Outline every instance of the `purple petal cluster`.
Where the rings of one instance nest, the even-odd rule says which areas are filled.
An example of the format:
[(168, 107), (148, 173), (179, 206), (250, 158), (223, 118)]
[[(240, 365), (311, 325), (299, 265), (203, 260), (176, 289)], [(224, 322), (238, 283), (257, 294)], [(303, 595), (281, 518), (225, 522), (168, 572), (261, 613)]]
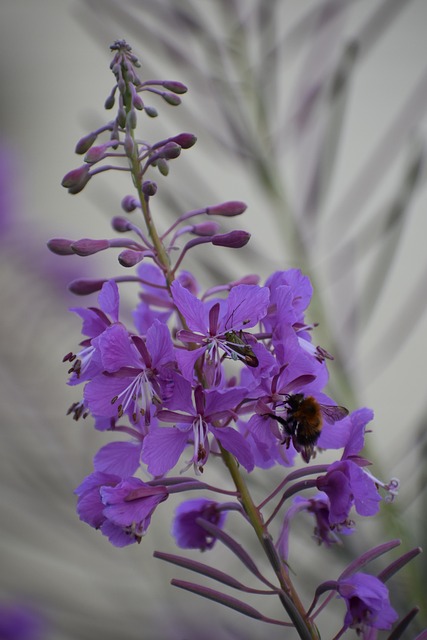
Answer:
[(374, 576), (360, 572), (345, 578), (341, 578), (338, 582), (337, 589), (338, 594), (345, 600), (347, 611), (344, 621), (345, 626), (356, 629), (359, 632), (364, 632), (366, 628), (385, 629), (390, 629), (393, 623), (397, 620), (398, 616), (396, 611), (390, 606), (388, 590), (384, 584), (379, 579)]
[[(218, 288), (201, 296), (199, 286), (192, 275), (181, 271), (168, 289), (160, 267), (144, 263), (137, 268), (141, 286), (140, 300), (133, 314), (135, 326), (131, 328), (121, 320), (119, 288), (114, 280), (104, 282), (98, 296), (98, 306), (71, 309), (82, 318), (83, 343), (78, 354), (68, 354), (65, 359), (71, 363), (70, 385), (84, 384), (83, 398), (72, 407), (75, 418), (92, 414), (97, 429), (119, 432), (127, 438), (104, 445), (94, 457), (95, 472), (77, 489), (79, 515), (86, 522), (102, 531), (115, 544), (121, 546), (140, 539), (149, 524), (152, 511), (165, 496), (161, 492), (136, 500), (125, 497), (135, 489), (140, 471), (154, 478), (166, 477), (173, 470), (202, 473), (211, 456), (227, 450), (248, 473), (257, 467), (265, 469), (278, 465), (292, 467), (300, 454), (307, 463), (316, 453), (316, 444), (323, 449), (344, 449), (341, 459), (331, 464), (316, 482), (320, 497), (307, 500), (304, 507), (316, 517), (315, 536), (330, 545), (338, 531), (351, 532), (349, 514), (353, 506), (360, 515), (372, 515), (377, 512), (380, 499), (375, 479), (364, 469), (368, 462), (359, 456), (367, 423), (372, 419), (372, 412), (365, 409), (332, 420), (330, 414), (337, 404), (323, 391), (328, 379), (324, 350), (312, 346), (310, 328), (303, 317), (313, 292), (309, 280), (297, 270), (275, 272), (263, 285), (233, 282), (224, 296)], [(307, 397), (314, 416), (305, 418), (299, 409)], [(280, 535), (286, 547), (287, 531), (285, 526)]]
[(205, 520), (221, 528), (224, 526), (227, 512), (220, 509), (220, 505), (214, 501), (203, 498), (183, 502), (176, 509), (172, 527), (172, 534), (175, 539), (177, 545), (182, 548), (187, 548), (198, 549), (202, 551), (212, 548), (217, 540), (205, 530), (200, 524), (200, 520)]

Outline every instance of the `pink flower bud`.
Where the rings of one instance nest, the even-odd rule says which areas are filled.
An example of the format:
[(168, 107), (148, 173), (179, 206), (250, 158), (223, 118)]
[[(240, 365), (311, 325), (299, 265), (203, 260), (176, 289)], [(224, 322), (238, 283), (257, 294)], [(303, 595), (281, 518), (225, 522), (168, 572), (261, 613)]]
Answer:
[(246, 245), (250, 238), (251, 234), (242, 230), (235, 230), (228, 233), (220, 235), (215, 236), (212, 240), (212, 244), (216, 246), (222, 246), (232, 248), (240, 248)]
[(104, 279), (97, 280), (87, 279), (77, 279), (69, 283), (68, 288), (70, 292), (76, 295), (88, 295), (97, 291), (101, 290), (102, 286), (108, 280)]
[(111, 223), (114, 230), (120, 233), (126, 232), (130, 230), (131, 230), (132, 226), (130, 222), (125, 218), (117, 216), (112, 219)]
[(163, 83), (162, 81), (162, 86), (169, 91), (170, 91), (176, 94), (182, 94), (186, 93), (188, 89), (187, 88), (183, 83), (175, 81), (164, 81)]
[(86, 163), (92, 164), (97, 162), (104, 158), (107, 150), (111, 145), (110, 141), (101, 145), (90, 148), (86, 154), (84, 159)]
[(53, 238), (47, 242), (47, 247), (48, 245), (49, 250), (58, 255), (73, 255), (74, 253), (71, 247), (73, 241), (68, 239), (60, 238)]
[(196, 142), (197, 138), (194, 134), (190, 133), (182, 133), (170, 138), (170, 141), (177, 143), (182, 149), (187, 149), (192, 147)]
[(242, 214), (246, 210), (247, 206), (245, 203), (238, 201), (229, 201), (218, 205), (211, 206), (206, 208), (206, 213), (209, 215), (220, 215), (229, 217), (236, 216)]
[(155, 182), (146, 180), (142, 186), (142, 190), (144, 194), (146, 197), (150, 197), (155, 195), (157, 191), (157, 185)]
[(219, 224), (213, 221), (207, 221), (197, 224), (193, 225), (191, 232), (196, 235), (201, 236), (209, 236), (213, 235), (218, 232), (219, 228)]
[(70, 193), (75, 194), (79, 193), (85, 186), (92, 176), (89, 172), (89, 166), (86, 164), (67, 173), (64, 177), (61, 183), (64, 187), (68, 189)]
[(170, 141), (161, 148), (156, 155), (157, 157), (167, 159), (167, 160), (176, 158), (180, 155), (181, 151), (181, 146), (175, 142)]
[(92, 132), (81, 138), (77, 144), (75, 149), (75, 153), (82, 155), (88, 151), (97, 138), (97, 134), (93, 132)]
[(81, 256), (87, 256), (109, 248), (110, 244), (108, 240), (96, 240), (88, 239), (84, 238), (75, 242), (73, 242), (71, 246), (74, 253)]
[(140, 251), (135, 251), (130, 249), (126, 249), (119, 254), (118, 259), (119, 263), (124, 267), (132, 267), (142, 261), (145, 256), (145, 253)]
[(121, 202), (121, 206), (124, 211), (128, 213), (130, 213), (140, 206), (139, 205), (139, 204), (135, 197), (131, 195), (128, 195), (123, 198)]
[(129, 86), (132, 96), (132, 104), (135, 108), (139, 110), (143, 110), (144, 106), (144, 103), (141, 97), (137, 92), (135, 85), (132, 82)]

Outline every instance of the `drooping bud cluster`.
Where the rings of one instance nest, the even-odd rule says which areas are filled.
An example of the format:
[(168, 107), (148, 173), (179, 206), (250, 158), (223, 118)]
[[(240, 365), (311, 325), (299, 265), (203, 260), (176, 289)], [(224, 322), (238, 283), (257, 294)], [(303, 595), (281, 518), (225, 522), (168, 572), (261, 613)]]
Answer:
[[(250, 274), (212, 287), (203, 293), (195, 275), (180, 269), (188, 250), (201, 244), (238, 249), (248, 244), (249, 234), (241, 229), (222, 233), (212, 216), (233, 217), (243, 213), (247, 205), (235, 200), (181, 213), (161, 235), (152, 217), (151, 204), (158, 185), (145, 174), (154, 167), (167, 176), (170, 162), (195, 143), (195, 136), (185, 132), (150, 145), (136, 138), (137, 112), (157, 113), (141, 99), (142, 92), (160, 95), (168, 104), (177, 105), (186, 86), (174, 81), (141, 81), (136, 74), (139, 63), (124, 40), (112, 45), (114, 56), (111, 67), (117, 81), (105, 105), (111, 110), (119, 96), (116, 119), (80, 140), (75, 151), (85, 155), (85, 165), (67, 174), (62, 184), (75, 194), (97, 173), (117, 168), (130, 172), (136, 192), (121, 199), (122, 214), (113, 217), (112, 228), (120, 236), (110, 239), (52, 239), (47, 245), (55, 254), (87, 256), (112, 248), (120, 248), (118, 263), (128, 269), (137, 266), (136, 274), (72, 282), (69, 289), (80, 296), (99, 291), (97, 306), (71, 309), (81, 318), (84, 338), (77, 353), (66, 353), (70, 386), (84, 385), (83, 394), (69, 409), (75, 420), (92, 415), (97, 430), (119, 432), (127, 438), (103, 445), (94, 458), (94, 470), (77, 489), (79, 518), (104, 534), (117, 547), (139, 542), (149, 527), (154, 511), (173, 494), (196, 490), (228, 495), (227, 503), (205, 498), (188, 500), (179, 507), (171, 530), (179, 547), (208, 550), (221, 540), (269, 590), (262, 592), (279, 597), (301, 637), (318, 638), (314, 620), (326, 604), (314, 607), (326, 591), (336, 592), (348, 608), (338, 638), (350, 627), (362, 632), (391, 627), (397, 617), (384, 584), (390, 569), (377, 578), (359, 571), (371, 560), (393, 547), (378, 547), (350, 564), (337, 579), (324, 582), (315, 590), (312, 608), (305, 612), (296, 594), (289, 571), (291, 529), (295, 517), (303, 511), (314, 518), (314, 538), (328, 548), (356, 531), (354, 516), (374, 516), (380, 508), (382, 488), (390, 501), (397, 493), (398, 482), (382, 483), (366, 469), (371, 463), (361, 455), (367, 425), (373, 420), (373, 412), (363, 408), (350, 413), (324, 392), (328, 381), (327, 359), (333, 359), (326, 349), (312, 343), (313, 326), (304, 318), (313, 293), (310, 280), (297, 269), (277, 270), (261, 286), (259, 276)], [(248, 553), (224, 531), (227, 511), (238, 511), (253, 527), (280, 583), (274, 587), (256, 568)], [(280, 484), (255, 508), (242, 476), (275, 467), (282, 468)], [(215, 600), (260, 620), (287, 625), (291, 623), (271, 620), (236, 599), (200, 585), (175, 581), (177, 585)], [(199, 479), (207, 465), (215, 464), (220, 457), (233, 479), (232, 489), (208, 485)], [(125, 281), (138, 283), (137, 303), (133, 311), (133, 327), (121, 317), (119, 285)], [(236, 587), (234, 578), (184, 558), (161, 553), (157, 556)], [(332, 463), (312, 465), (312, 460), (322, 451), (341, 452)], [(107, 158), (124, 159), (127, 166), (96, 165)], [(274, 519), (280, 519), (279, 531), (274, 542), (268, 528)], [(100, 133), (109, 132), (110, 140), (94, 146)], [(269, 518), (263, 510), (280, 494)], [(122, 215), (141, 216), (141, 225)], [(415, 554), (402, 556), (401, 567)], [(193, 236), (181, 244), (183, 236)]]

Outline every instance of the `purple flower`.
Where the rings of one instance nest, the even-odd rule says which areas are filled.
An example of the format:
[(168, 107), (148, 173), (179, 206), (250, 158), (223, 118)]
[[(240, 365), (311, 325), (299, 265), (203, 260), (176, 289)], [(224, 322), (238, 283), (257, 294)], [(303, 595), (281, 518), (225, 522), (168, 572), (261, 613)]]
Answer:
[(319, 545), (323, 543), (328, 547), (335, 543), (339, 543), (340, 540), (337, 534), (349, 535), (354, 532), (353, 523), (350, 521), (336, 525), (331, 525), (330, 520), (330, 507), (328, 497), (322, 493), (312, 498), (304, 498), (300, 496), (296, 496), (291, 507), (287, 510), (277, 543), (277, 547), (282, 558), (288, 560), (290, 526), (292, 519), (299, 513), (305, 511), (313, 515), (315, 519), (314, 535), (313, 536)]
[(171, 287), (174, 303), (186, 321), (189, 330), (182, 330), (178, 332), (178, 338), (185, 343), (202, 344), (200, 348), (193, 350), (179, 350), (177, 354), (178, 362), (182, 373), (188, 380), (192, 381), (194, 376), (194, 366), (197, 360), (203, 356), (205, 365), (210, 372), (209, 380), (216, 382), (221, 378), (221, 357), (224, 353), (233, 360), (240, 360), (251, 366), (257, 366), (257, 358), (253, 352), (251, 338), (245, 338), (244, 330), (255, 326), (266, 313), (269, 301), (269, 292), (267, 288), (254, 285), (238, 285), (232, 288), (227, 299), (207, 302), (203, 302), (193, 295), (178, 282), (174, 281)]
[(88, 380), (98, 373), (102, 372), (102, 364), (100, 360), (99, 355), (92, 342), (93, 339), (99, 336), (109, 327), (114, 323), (118, 323), (119, 307), (119, 293), (117, 285), (113, 279), (104, 283), (98, 296), (99, 308), (94, 307), (84, 308), (78, 307), (69, 309), (81, 317), (83, 321), (82, 328), (82, 333), (89, 337), (80, 344), (84, 348), (76, 355), (70, 353), (63, 359), (74, 364), (68, 372), (72, 374), (69, 382), (70, 385), (75, 385)]
[(152, 405), (161, 403), (162, 391), (162, 383), (161, 370), (174, 361), (174, 350), (168, 327), (156, 320), (147, 332), (146, 341), (138, 336), (131, 336), (123, 325), (117, 324), (111, 326), (92, 342), (100, 354), (103, 371), (86, 385), (84, 393), (85, 402), (93, 415), (99, 418), (119, 418), (126, 413), (135, 424), (144, 416), (146, 425), (150, 423)]
[(373, 417), (372, 411), (365, 409), (361, 409), (349, 415), (351, 426), (348, 437), (348, 441), (341, 460), (331, 464), (326, 474), (317, 479), (317, 488), (327, 494), (330, 502), (330, 513), (329, 518), (331, 526), (343, 523), (348, 519), (349, 513), (353, 505), (359, 515), (368, 516), (374, 515), (378, 511), (381, 498), (378, 492), (375, 480), (363, 467), (368, 463), (363, 458), (359, 458), (356, 454), (363, 446), (364, 442), (363, 435), (367, 424)]
[[(140, 335), (145, 335), (156, 319), (163, 323), (167, 322), (174, 310), (174, 306), (165, 284), (165, 275), (157, 265), (146, 262), (142, 262), (138, 267), (137, 272), (142, 281), (142, 289), (139, 295), (141, 301), (133, 313), (134, 323)], [(182, 271), (178, 274), (177, 279), (183, 287), (195, 294), (199, 288), (193, 275), (186, 271)]]
[(168, 492), (165, 486), (151, 486), (134, 477), (123, 479), (116, 475), (97, 471), (88, 476), (74, 492), (79, 496), (77, 510), (80, 519), (102, 532), (114, 546), (121, 547), (140, 541), (145, 534), (150, 523), (152, 514), (157, 506), (168, 497)]
[(189, 382), (176, 374), (174, 394), (168, 403), (173, 409), (177, 408), (181, 411), (166, 409), (158, 411), (157, 416), (160, 421), (176, 423), (174, 428), (163, 427), (151, 430), (145, 439), (143, 449), (143, 459), (148, 465), (148, 471), (155, 476), (161, 476), (174, 467), (187, 444), (193, 443), (193, 455), (186, 468), (193, 464), (196, 473), (200, 473), (208, 458), (210, 449), (209, 435), (213, 435), (225, 449), (234, 455), (242, 466), (251, 471), (253, 467), (253, 459), (249, 446), (238, 431), (225, 425), (233, 416), (233, 410), (247, 394), (246, 389), (238, 387), (221, 390), (205, 390), (199, 385), (195, 388), (193, 401), (192, 387)]
[(219, 509), (220, 505), (216, 502), (204, 498), (184, 501), (176, 509), (172, 527), (172, 533), (178, 546), (182, 548), (192, 548), (204, 551), (212, 548), (215, 543), (216, 539), (212, 536), (195, 521), (200, 518), (222, 528), (225, 522), (226, 512)]
[(396, 611), (390, 606), (388, 590), (384, 584), (377, 578), (371, 575), (362, 573), (356, 573), (348, 577), (338, 580), (337, 585), (337, 591), (340, 596), (345, 599), (347, 610), (344, 622), (345, 626), (353, 628), (362, 633), (368, 627), (372, 627), (378, 629), (390, 629), (393, 623), (397, 620), (398, 616)]
[(299, 269), (290, 269), (286, 271), (277, 271), (268, 278), (266, 285), (270, 291), (270, 304), (268, 313), (262, 321), (267, 330), (271, 332), (273, 342), (276, 346), (289, 336), (290, 330), (298, 342), (301, 348), (321, 362), (327, 357), (331, 357), (325, 350), (312, 344), (310, 333), (314, 326), (305, 324), (304, 313), (310, 302), (312, 295), (312, 286), (308, 277), (302, 274)]
[(331, 524), (339, 524), (345, 522), (348, 518), (350, 511), (353, 505), (359, 515), (371, 516), (378, 512), (381, 499), (374, 481), (371, 476), (365, 473), (363, 469), (353, 462), (348, 460), (342, 460), (330, 465), (327, 473), (317, 479), (317, 488), (327, 494), (330, 501), (330, 513), (329, 518)]
[[(133, 475), (139, 468), (142, 448), (143, 437), (139, 436), (136, 442), (129, 442), (125, 441), (111, 442), (101, 448), (94, 457), (94, 465), (95, 471), (99, 471), (104, 473), (117, 475), (121, 477), (128, 477)], [(139, 435), (136, 431), (138, 437)]]

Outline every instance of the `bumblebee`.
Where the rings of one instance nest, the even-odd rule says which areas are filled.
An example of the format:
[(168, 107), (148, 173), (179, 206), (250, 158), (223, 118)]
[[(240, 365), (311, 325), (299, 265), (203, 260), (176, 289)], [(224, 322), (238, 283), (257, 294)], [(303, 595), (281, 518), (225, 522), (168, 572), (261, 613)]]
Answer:
[(285, 407), (287, 411), (285, 418), (272, 413), (267, 414), (279, 423), (281, 433), (283, 437), (283, 443), (292, 441), (296, 450), (300, 452), (304, 460), (308, 462), (313, 454), (315, 446), (323, 428), (323, 418), (325, 417), (329, 422), (334, 423), (341, 420), (348, 415), (348, 410), (342, 406), (332, 405), (324, 405), (320, 403), (312, 396), (306, 396), (302, 393), (286, 395)]

